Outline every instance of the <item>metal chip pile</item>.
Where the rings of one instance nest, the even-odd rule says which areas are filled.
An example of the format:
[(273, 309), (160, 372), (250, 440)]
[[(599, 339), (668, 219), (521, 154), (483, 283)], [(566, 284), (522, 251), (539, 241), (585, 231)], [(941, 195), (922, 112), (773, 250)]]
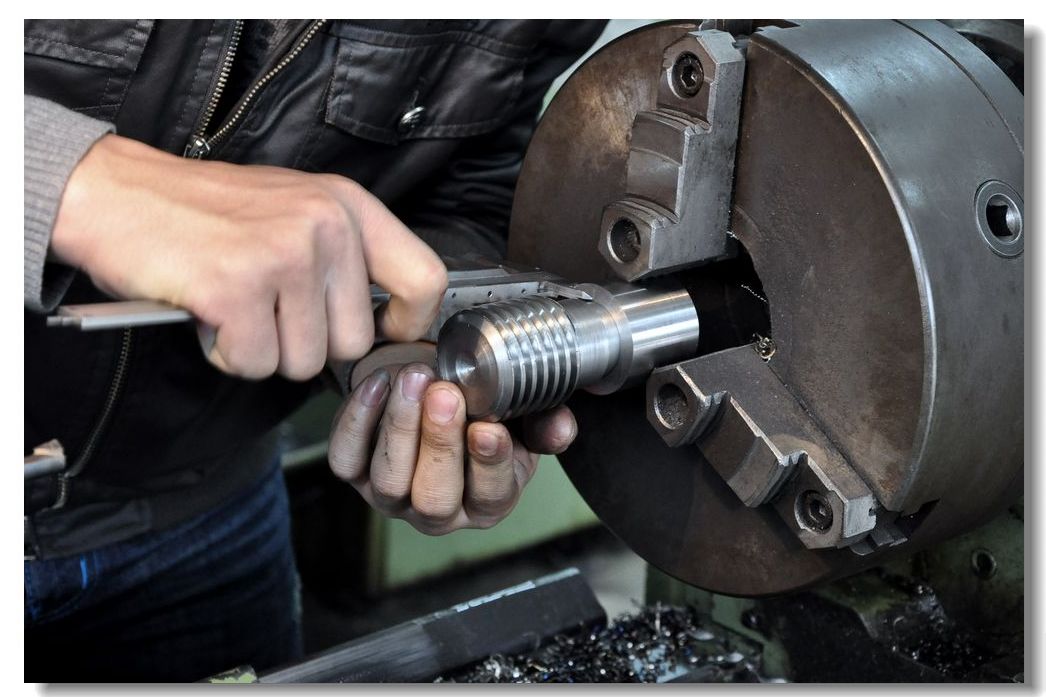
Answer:
[(759, 682), (759, 656), (754, 647), (741, 645), (702, 627), (694, 609), (657, 604), (636, 613), (623, 615), (606, 627), (598, 627), (569, 635), (559, 635), (548, 645), (532, 653), (509, 656), (495, 655), (463, 671), (438, 678), (436, 682), (493, 683), (671, 682)]

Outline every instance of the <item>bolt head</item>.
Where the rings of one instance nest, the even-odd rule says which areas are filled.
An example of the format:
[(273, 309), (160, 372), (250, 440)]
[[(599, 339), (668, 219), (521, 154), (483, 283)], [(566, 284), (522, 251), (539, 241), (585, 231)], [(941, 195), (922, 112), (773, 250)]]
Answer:
[(697, 95), (704, 83), (704, 71), (700, 59), (693, 53), (685, 50), (676, 57), (671, 70), (671, 86), (674, 93), (681, 98), (689, 98)]

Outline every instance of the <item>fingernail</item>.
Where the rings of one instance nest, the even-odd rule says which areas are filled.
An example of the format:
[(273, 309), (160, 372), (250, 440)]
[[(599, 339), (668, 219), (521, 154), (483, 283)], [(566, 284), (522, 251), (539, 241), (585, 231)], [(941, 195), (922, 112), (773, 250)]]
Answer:
[(561, 442), (568, 443), (573, 441), (577, 434), (577, 427), (576, 422), (570, 418), (569, 423), (561, 424), (558, 429), (558, 434)]
[(457, 396), (451, 391), (447, 389), (439, 389), (429, 392), (425, 400), (425, 411), (429, 414), (430, 418), (438, 424), (443, 425), (449, 424), (455, 416), (458, 410), (459, 400)]
[(499, 438), (494, 434), (482, 429), (477, 428), (473, 434), (474, 448), (477, 454), (484, 456), (492, 456), (496, 454), (499, 443)]
[(377, 371), (365, 380), (363, 384), (357, 389), (361, 389), (361, 400), (364, 405), (368, 407), (374, 407), (379, 405), (384, 398), (387, 390), (388, 390), (389, 376), (388, 372), (383, 368)]
[(412, 402), (420, 402), (426, 388), (430, 381), (430, 376), (420, 372), (412, 371), (407, 373), (401, 378), (400, 385), (400, 390), (403, 397)]

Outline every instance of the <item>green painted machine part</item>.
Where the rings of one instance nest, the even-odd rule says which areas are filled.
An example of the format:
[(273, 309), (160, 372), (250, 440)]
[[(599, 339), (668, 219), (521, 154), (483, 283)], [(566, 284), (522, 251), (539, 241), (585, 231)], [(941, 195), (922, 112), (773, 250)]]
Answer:
[(555, 457), (547, 456), (541, 458), (536, 474), (523, 492), (519, 502), (511, 515), (494, 527), (486, 530), (465, 529), (437, 537), (424, 535), (402, 520), (386, 518), (372, 511), (369, 517), (367, 580), (367, 592), (379, 593), (405, 586), (436, 575), (521, 549), (598, 524), (598, 520), (571, 484)]

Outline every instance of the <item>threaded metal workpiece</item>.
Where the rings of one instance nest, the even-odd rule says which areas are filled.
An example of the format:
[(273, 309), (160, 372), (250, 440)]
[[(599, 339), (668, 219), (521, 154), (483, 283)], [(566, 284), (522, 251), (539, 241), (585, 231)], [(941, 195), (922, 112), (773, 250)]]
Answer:
[(461, 311), (449, 319), (440, 332), (437, 368), (441, 378), (457, 383), (465, 394), (470, 415), (476, 418), (492, 416), (506, 418), (561, 403), (576, 388), (578, 376), (578, 358), (576, 333), (563, 307), (549, 298), (533, 297), (495, 302)]
[(444, 324), (438, 338), (437, 368), (440, 378), (459, 384), (465, 397), (470, 419), (503, 420), (560, 405), (579, 387), (603, 394), (621, 388), (633, 375), (648, 373), (657, 364), (690, 356), (696, 351), (698, 328), (696, 309), (685, 290), (657, 291), (621, 284), (615, 293), (598, 286), (582, 286), (596, 299), (589, 301), (532, 296), (488, 303), (459, 311)]

